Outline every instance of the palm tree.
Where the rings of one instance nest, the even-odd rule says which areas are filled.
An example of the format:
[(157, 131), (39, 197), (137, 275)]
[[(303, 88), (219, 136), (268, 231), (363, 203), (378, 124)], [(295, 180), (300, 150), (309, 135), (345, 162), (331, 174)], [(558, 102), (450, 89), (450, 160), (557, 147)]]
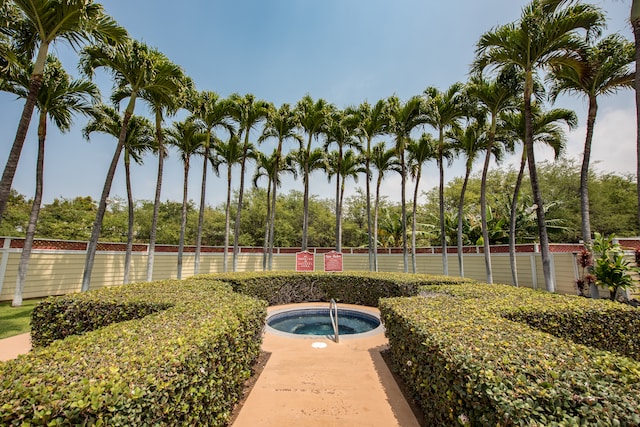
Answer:
[(586, 96), (588, 103), (588, 111), (586, 133), (580, 179), (580, 192), (582, 228), (582, 238), (588, 246), (591, 242), (591, 231), (589, 209), (588, 182), (589, 166), (592, 141), (598, 107), (597, 96), (615, 93), (619, 88), (632, 88), (635, 73), (629, 67), (633, 63), (634, 45), (617, 34), (602, 39), (594, 47), (586, 42), (578, 52), (578, 61), (570, 66), (562, 63), (553, 69), (551, 95), (554, 101), (560, 93), (566, 92)]
[(203, 132), (201, 128), (192, 120), (186, 120), (182, 122), (175, 122), (172, 127), (167, 130), (167, 142), (178, 149), (183, 165), (183, 194), (180, 235), (179, 240), (178, 260), (177, 267), (177, 279), (182, 279), (182, 265), (185, 240), (188, 199), (188, 178), (190, 167), (190, 158), (194, 155), (199, 153), (202, 154), (203, 144), (207, 137), (207, 132)]
[(411, 140), (407, 146), (408, 157), (407, 161), (410, 172), (415, 181), (415, 185), (413, 198), (412, 221), (411, 251), (412, 263), (412, 272), (416, 273), (417, 269), (416, 260), (417, 215), (417, 206), (419, 184), (422, 174), (422, 168), (425, 163), (435, 157), (437, 149), (435, 142), (430, 134), (425, 133), (417, 140)]
[[(632, 26), (634, 37), (635, 53), (634, 51), (635, 65), (635, 70), (640, 70), (640, 0), (632, 0), (632, 4), (630, 14), (630, 22)], [(636, 176), (640, 178), (640, 79), (634, 79), (633, 87), (635, 92), (636, 104), (636, 136), (637, 172)], [(640, 225), (640, 179), (637, 179), (638, 216), (638, 222)]]
[[(131, 185), (130, 163), (132, 158), (137, 164), (142, 164), (142, 159), (145, 152), (156, 149), (152, 124), (148, 119), (133, 115), (129, 121), (125, 144), (123, 148), (126, 187), (128, 206), (128, 235), (125, 256), (123, 284), (129, 283), (129, 276), (133, 244), (134, 214), (134, 203)], [(84, 137), (88, 140), (92, 132), (102, 132), (118, 139), (122, 126), (122, 117), (115, 108), (104, 105), (96, 105), (89, 113), (92, 118), (83, 130)]]
[(229, 99), (231, 116), (238, 124), (238, 137), (242, 141), (244, 137), (243, 148), (243, 154), (240, 165), (240, 184), (238, 192), (238, 202), (234, 232), (233, 267), (233, 271), (237, 271), (237, 259), (239, 251), (240, 220), (243, 202), (244, 184), (246, 166), (246, 162), (249, 157), (249, 149), (251, 145), (249, 140), (251, 131), (261, 122), (265, 120), (273, 106), (268, 102), (256, 99), (254, 95), (248, 94), (241, 96), (238, 94), (232, 94)]
[[(566, 140), (565, 132), (558, 122), (563, 122), (571, 129), (577, 125), (577, 117), (573, 111), (565, 109), (554, 109), (547, 111), (542, 111), (535, 102), (532, 106), (532, 138), (534, 143), (543, 143), (553, 148), (556, 158), (560, 156), (564, 149)], [(514, 189), (510, 210), (509, 244), (510, 262), (512, 274), (512, 284), (518, 287), (518, 283), (515, 246), (516, 242), (516, 223), (518, 211), (518, 204), (520, 189), (527, 161), (527, 151), (523, 150), (520, 166)], [(514, 142), (519, 141), (524, 142), (526, 135), (525, 120), (523, 112), (511, 112), (503, 114), (503, 130), (505, 137)]]
[(551, 259), (542, 196), (539, 185), (535, 159), (532, 129), (532, 113), (531, 106), (533, 91), (534, 75), (541, 69), (575, 61), (576, 57), (575, 53), (581, 44), (581, 36), (577, 35), (577, 30), (586, 30), (588, 38), (598, 34), (605, 22), (602, 12), (594, 6), (580, 3), (563, 6), (566, 0), (534, 0), (522, 10), (520, 21), (499, 27), (482, 35), (477, 45), (477, 58), (474, 66), (478, 71), (490, 66), (500, 69), (514, 67), (524, 74), (524, 88), (523, 95), (526, 137), (524, 142), (528, 160), (530, 180), (537, 214), (544, 276), (546, 289), (551, 292), (555, 291), (555, 285), (551, 271)]
[[(146, 280), (151, 282), (153, 275), (153, 268), (155, 257), (155, 249), (162, 183), (164, 170), (164, 162), (167, 152), (164, 146), (163, 124), (165, 116), (173, 116), (185, 103), (188, 93), (192, 92), (193, 84), (190, 78), (185, 75), (182, 68), (170, 61), (165, 57), (159, 57), (155, 63), (157, 71), (153, 77), (155, 82), (139, 91), (139, 97), (147, 103), (154, 117), (155, 125), (156, 151), (158, 155), (158, 165), (152, 219), (149, 237)], [(123, 87), (111, 97), (118, 101), (129, 97), (130, 87)]]
[[(275, 154), (276, 158), (274, 164), (275, 168), (273, 175), (276, 179), (279, 175), (279, 169), (282, 162), (282, 150), (284, 142), (289, 139), (293, 139), (302, 144), (302, 137), (295, 132), (299, 124), (298, 117), (288, 104), (284, 103), (278, 110), (272, 110), (268, 116), (261, 136), (257, 142), (261, 143), (269, 138), (275, 138), (278, 140)], [(269, 271), (272, 267), (275, 232), (276, 207), (277, 193), (277, 180), (272, 180), (271, 198), (269, 211), (267, 240), (268, 262)]]
[(263, 271), (271, 270), (272, 266), (272, 258), (273, 248), (271, 238), (271, 233), (275, 230), (271, 220), (275, 220), (274, 212), (275, 206), (274, 188), (281, 186), (280, 174), (284, 172), (292, 173), (296, 179), (298, 177), (292, 160), (289, 156), (281, 157), (277, 147), (271, 156), (267, 156), (260, 152), (255, 152), (256, 162), (256, 168), (253, 179), (254, 188), (257, 188), (259, 179), (263, 177), (267, 177), (267, 208), (264, 240), (263, 245)]
[[(342, 214), (341, 210), (342, 204), (341, 195), (343, 192), (344, 181), (341, 174), (343, 169), (342, 162), (343, 162), (344, 150), (348, 147), (353, 147), (358, 146), (358, 141), (354, 136), (353, 120), (344, 112), (336, 110), (328, 118), (323, 134), (327, 137), (323, 148), (327, 153), (329, 162), (328, 167), (328, 175), (329, 181), (334, 174), (336, 177), (336, 198), (335, 202), (336, 224), (336, 252), (341, 252), (342, 244)], [(337, 145), (337, 150), (334, 154), (329, 152), (329, 147), (333, 144)]]
[(399, 163), (396, 157), (396, 152), (395, 148), (387, 150), (383, 141), (373, 146), (371, 158), (371, 164), (377, 169), (378, 173), (376, 181), (376, 188), (374, 206), (374, 216), (373, 227), (375, 247), (374, 256), (374, 271), (378, 271), (377, 246), (378, 248), (378, 221), (380, 202), (380, 189), (385, 173), (389, 171), (401, 172)]
[(97, 68), (105, 68), (113, 75), (117, 91), (127, 91), (129, 95), (129, 100), (123, 115), (122, 126), (114, 154), (110, 164), (98, 207), (90, 241), (88, 245), (82, 284), (82, 291), (88, 291), (90, 286), (90, 280), (103, 218), (106, 210), (106, 203), (119, 159), (126, 140), (126, 135), (130, 119), (134, 112), (136, 101), (140, 92), (146, 90), (160, 90), (165, 81), (157, 79), (158, 70), (157, 63), (166, 63), (166, 57), (159, 52), (135, 40), (131, 40), (114, 48), (105, 44), (90, 46), (83, 49), (81, 53), (81, 66), (85, 74), (92, 76)]
[[(37, 94), (36, 105), (39, 111), (38, 140), (38, 152), (36, 166), (36, 187), (24, 243), (21, 254), (12, 306), (16, 307), (22, 305), (23, 290), (27, 272), (41, 206), (44, 181), (44, 165), (45, 143), (47, 131), (47, 116), (63, 132), (70, 130), (74, 114), (87, 112), (91, 103), (99, 98), (99, 92), (97, 86), (89, 81), (80, 79), (76, 80), (71, 80), (58, 59), (50, 55), (45, 66), (41, 87)], [(21, 68), (16, 67), (11, 70), (18, 73), (9, 77), (3, 83), (0, 89), (11, 92), (22, 98), (26, 98), (29, 92), (30, 82), (34, 64), (28, 66)]]
[(27, 97), (12, 147), (0, 181), (0, 219), (4, 212), (22, 149), (43, 79), (44, 71), (50, 44), (64, 39), (75, 48), (85, 41), (107, 41), (111, 43), (121, 43), (127, 36), (126, 30), (118, 25), (112, 18), (105, 14), (102, 6), (90, 0), (69, 0), (65, 1), (49, 0), (12, 0), (20, 14), (22, 37), (24, 43), (20, 47), (19, 55), (30, 59), (35, 56)]
[(310, 166), (313, 162), (312, 156), (312, 145), (313, 139), (318, 137), (323, 131), (326, 125), (327, 117), (334, 108), (332, 105), (327, 103), (324, 99), (320, 99), (314, 102), (312, 98), (307, 94), (296, 105), (295, 110), (299, 119), (299, 126), (308, 136), (306, 146), (301, 142), (298, 155), (303, 157), (295, 159), (300, 167), (303, 178), (304, 191), (303, 200), (303, 215), (302, 238), (301, 246), (303, 251), (307, 250), (308, 243), (309, 211), (309, 176), (311, 172)]
[(386, 100), (382, 99), (372, 106), (366, 101), (357, 107), (348, 109), (347, 112), (354, 117), (356, 125), (355, 131), (357, 136), (360, 140), (362, 153), (364, 157), (366, 180), (365, 188), (367, 225), (369, 255), (369, 271), (376, 271), (377, 243), (372, 233), (371, 194), (370, 185), (372, 178), (371, 163), (373, 139), (384, 134), (388, 120), (386, 114)]
[[(487, 204), (486, 200), (487, 184), (487, 179), (491, 156), (493, 154), (499, 115), (504, 112), (514, 110), (517, 106), (519, 86), (515, 68), (508, 68), (494, 80), (489, 80), (480, 75), (473, 76), (467, 87), (468, 93), (473, 101), (478, 103), (489, 117), (490, 122), (488, 130), (486, 151), (482, 173), (480, 191), (480, 206), (486, 276), (487, 276), (487, 283), (493, 283), (491, 259), (491, 251), (487, 219)], [(461, 254), (459, 252), (459, 262), (461, 269), (461, 275), (463, 275), (463, 267)]]
[(402, 242), (403, 246), (403, 251), (404, 273), (408, 272), (407, 224), (406, 201), (406, 185), (407, 167), (405, 159), (405, 153), (407, 145), (411, 139), (411, 134), (414, 129), (428, 122), (426, 103), (422, 97), (415, 96), (403, 103), (395, 96), (391, 96), (387, 102), (387, 110), (388, 117), (387, 132), (395, 137), (395, 145), (396, 155), (399, 160), (401, 173), (401, 219), (403, 234)]
[(206, 200), (206, 191), (207, 173), (212, 150), (212, 138), (214, 130), (219, 127), (226, 129), (230, 134), (234, 131), (230, 121), (230, 103), (220, 99), (217, 93), (210, 91), (204, 91), (197, 93), (193, 93), (191, 99), (188, 99), (188, 109), (192, 112), (192, 117), (201, 128), (205, 130), (206, 138), (203, 144), (202, 151), (204, 161), (203, 166), (201, 186), (201, 191), (195, 254), (194, 269), (194, 274), (198, 274), (200, 260), (201, 244), (204, 220), (204, 215)]
[(440, 182), (439, 187), (440, 223), (443, 269), (443, 274), (448, 275), (447, 241), (446, 237), (444, 219), (444, 160), (452, 158), (452, 153), (449, 146), (445, 140), (445, 134), (448, 129), (454, 129), (459, 126), (459, 121), (466, 115), (468, 108), (467, 100), (464, 90), (464, 86), (458, 82), (450, 86), (447, 90), (443, 92), (434, 87), (428, 87), (424, 92), (428, 108), (427, 120), (426, 123), (433, 127), (438, 133), (438, 141), (436, 155), (439, 171)]
[[(457, 128), (450, 132), (447, 136), (457, 154), (463, 154), (465, 158), (465, 173), (462, 186), (458, 208), (457, 243), (457, 249), (459, 269), (459, 275), (464, 278), (463, 243), (464, 199), (473, 164), (483, 150), (494, 148), (494, 155), (499, 158), (500, 154), (499, 147), (493, 146), (489, 143), (489, 133), (483, 117), (478, 120), (472, 120), (464, 129)], [(483, 216), (486, 223), (486, 212)], [(484, 246), (489, 246), (487, 241)]]
[[(222, 163), (227, 165), (227, 192), (225, 208), (225, 229), (224, 242), (223, 265), (223, 271), (228, 272), (228, 253), (229, 243), (230, 221), (231, 192), (232, 184), (232, 170), (233, 166), (242, 162), (243, 152), (243, 148), (237, 135), (232, 134), (227, 142), (217, 141), (215, 145), (215, 153), (211, 160), (212, 165), (216, 174), (219, 174), (219, 167)], [(249, 146), (249, 150), (253, 150), (253, 146)]]

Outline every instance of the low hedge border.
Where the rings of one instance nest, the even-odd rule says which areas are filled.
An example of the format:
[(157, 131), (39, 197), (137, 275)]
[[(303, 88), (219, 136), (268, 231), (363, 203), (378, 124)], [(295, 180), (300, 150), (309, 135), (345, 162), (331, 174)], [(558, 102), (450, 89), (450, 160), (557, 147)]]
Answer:
[[(130, 285), (53, 299), (38, 312), (37, 327), (41, 327), (49, 311), (51, 321), (82, 333), (55, 341), (15, 360), (0, 364), (0, 425), (226, 425), (233, 407), (241, 394), (243, 383), (249, 376), (252, 363), (259, 353), (266, 310), (265, 302), (232, 292), (228, 285), (210, 280), (169, 281)], [(119, 313), (126, 319), (150, 310), (162, 307), (167, 308), (141, 318), (117, 323)], [(98, 321), (85, 321), (90, 312), (83, 312), (82, 306), (99, 311)], [(129, 299), (133, 300), (129, 308), (107, 313), (119, 300), (125, 308)], [(44, 328), (43, 336), (50, 337), (49, 328)], [(93, 331), (102, 322), (109, 325)]]
[[(576, 317), (589, 306), (592, 312), (619, 313), (621, 321), (635, 309), (609, 302), (562, 296), (502, 285), (463, 284), (455, 286), (423, 287), (420, 292), (426, 296), (383, 299), (380, 304), (381, 315), (389, 340), (394, 367), (413, 391), (430, 425), (539, 425), (552, 426), (569, 425), (640, 426), (640, 361), (556, 337), (523, 323), (515, 313), (537, 313), (541, 322), (552, 307), (562, 307), (564, 314), (574, 309)], [(625, 337), (639, 333), (637, 329), (626, 332)], [(547, 328), (554, 329), (552, 316)], [(572, 325), (579, 329), (582, 323)]]

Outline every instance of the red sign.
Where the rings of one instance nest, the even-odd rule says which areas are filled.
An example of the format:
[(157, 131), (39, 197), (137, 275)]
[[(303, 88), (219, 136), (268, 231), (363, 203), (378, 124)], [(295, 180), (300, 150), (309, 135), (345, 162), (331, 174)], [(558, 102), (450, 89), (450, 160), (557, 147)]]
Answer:
[(343, 254), (335, 251), (332, 251), (324, 254), (324, 272), (343, 272)]
[(296, 253), (296, 271), (314, 271), (315, 267), (314, 265), (315, 257), (313, 253), (306, 251)]

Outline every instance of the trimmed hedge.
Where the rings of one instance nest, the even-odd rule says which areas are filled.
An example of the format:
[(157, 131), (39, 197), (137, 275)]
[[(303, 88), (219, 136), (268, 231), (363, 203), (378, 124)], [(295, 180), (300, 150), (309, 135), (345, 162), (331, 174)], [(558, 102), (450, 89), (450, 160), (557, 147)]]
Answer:
[[(429, 425), (573, 425), (640, 426), (640, 361), (556, 337), (518, 321), (515, 313), (529, 313), (543, 324), (546, 315), (557, 306), (564, 314), (573, 309), (577, 314), (589, 306), (594, 314), (600, 311), (620, 314), (619, 321), (632, 314), (631, 309), (621, 305), (575, 297), (562, 296), (501, 285), (464, 285), (422, 288), (425, 297), (383, 299), (380, 304), (381, 316), (387, 332), (395, 368), (412, 390), (421, 405)], [(551, 316), (546, 328), (559, 331)], [(597, 341), (602, 341), (607, 332), (603, 329)], [(639, 333), (632, 329), (624, 337)], [(571, 327), (581, 328), (579, 321)]]
[[(0, 365), (0, 425), (226, 425), (233, 407), (241, 394), (243, 384), (250, 374), (251, 365), (259, 353), (267, 303), (233, 292), (228, 285), (208, 279), (194, 279), (129, 285), (49, 300), (37, 311), (34, 334), (44, 337), (42, 342), (50, 341), (57, 326), (67, 329), (61, 336), (71, 331), (83, 333), (54, 341), (47, 347), (35, 349), (27, 355)], [(138, 317), (149, 311), (158, 311), (143, 318), (116, 323), (122, 318)], [(87, 320), (93, 310), (97, 311), (96, 319)], [(46, 318), (54, 325), (46, 326)]]
[(252, 273), (241, 273), (219, 274), (211, 276), (218, 280), (230, 283), (235, 291), (268, 301), (269, 305), (274, 305), (318, 301), (329, 302), (332, 298), (343, 303), (377, 307), (380, 298), (399, 296), (409, 296), (416, 295), (420, 287), (427, 285), (439, 285), (469, 283), (476, 283), (475, 281), (456, 277), (442, 276), (360, 272), (336, 273)]

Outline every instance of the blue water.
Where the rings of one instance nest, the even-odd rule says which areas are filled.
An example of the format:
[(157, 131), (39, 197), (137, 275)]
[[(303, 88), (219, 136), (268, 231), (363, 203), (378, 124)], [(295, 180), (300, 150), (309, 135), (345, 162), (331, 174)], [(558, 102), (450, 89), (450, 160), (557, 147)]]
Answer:
[[(309, 309), (303, 309), (293, 310), (276, 314), (272, 316), (268, 319), (268, 325), (273, 328), (280, 331), (300, 335), (332, 335), (334, 331), (331, 322), (328, 309), (314, 308)], [(340, 335), (349, 335), (367, 332), (377, 328), (381, 322), (374, 316), (357, 311), (344, 309), (338, 309), (338, 329)]]

